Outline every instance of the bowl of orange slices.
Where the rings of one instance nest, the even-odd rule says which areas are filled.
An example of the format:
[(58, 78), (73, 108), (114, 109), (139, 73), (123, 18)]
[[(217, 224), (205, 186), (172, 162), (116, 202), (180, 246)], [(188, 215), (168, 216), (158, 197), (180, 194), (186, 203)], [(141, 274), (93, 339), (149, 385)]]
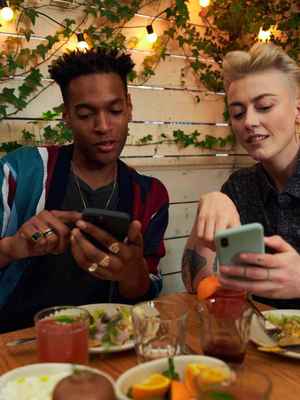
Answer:
[(170, 359), (164, 358), (140, 364), (128, 370), (117, 379), (115, 387), (117, 400), (153, 400), (166, 400), (164, 399), (176, 400), (180, 399), (189, 400), (195, 399), (201, 390), (210, 387), (225, 384), (233, 379), (234, 374), (227, 364), (220, 360), (215, 358), (201, 355), (181, 355)]

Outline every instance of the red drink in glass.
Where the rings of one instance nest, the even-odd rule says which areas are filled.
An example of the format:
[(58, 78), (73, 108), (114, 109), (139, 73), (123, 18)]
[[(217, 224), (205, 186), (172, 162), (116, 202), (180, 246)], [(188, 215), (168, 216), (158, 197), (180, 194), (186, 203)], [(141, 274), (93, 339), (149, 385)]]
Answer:
[(82, 364), (87, 364), (88, 360), (89, 315), (87, 311), (79, 308), (63, 307), (55, 307), (39, 312), (35, 318), (35, 323), (37, 335), (37, 345), (39, 360), (42, 362), (66, 362)]
[(201, 324), (201, 329), (200, 333), (202, 349), (205, 355), (216, 357), (228, 363), (239, 364), (243, 362), (249, 337), (250, 324), (252, 315), (252, 309), (247, 301), (246, 292), (242, 291), (237, 291), (224, 288), (220, 288), (209, 298), (203, 301), (199, 305), (199, 312)]

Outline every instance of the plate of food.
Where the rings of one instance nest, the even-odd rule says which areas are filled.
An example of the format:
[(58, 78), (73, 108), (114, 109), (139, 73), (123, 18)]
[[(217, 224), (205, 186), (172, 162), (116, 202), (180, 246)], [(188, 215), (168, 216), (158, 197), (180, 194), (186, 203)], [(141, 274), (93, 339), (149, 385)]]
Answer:
[(250, 339), (258, 345), (258, 349), (267, 352), (277, 353), (288, 357), (300, 359), (300, 310), (279, 310), (270, 310), (262, 312), (273, 327), (274, 325), (277, 329), (272, 334), (272, 329), (270, 329), (270, 335), (267, 334), (263, 328), (255, 314), (253, 317), (250, 330)]
[(85, 366), (72, 364), (58, 363), (38, 363), (16, 368), (4, 374), (0, 378), (0, 400), (26, 400), (30, 399), (41, 400), (60, 400), (74, 398), (74, 393), (82, 399), (87, 398), (97, 392), (101, 393), (99, 398), (107, 400), (114, 400), (114, 380), (107, 374), (99, 370)]
[(83, 308), (87, 309), (93, 318), (93, 321), (90, 325), (90, 342), (89, 351), (92, 353), (116, 352), (130, 349), (134, 347), (133, 334), (133, 327), (131, 315), (131, 310), (132, 306), (124, 304), (104, 303), (100, 304), (92, 304), (80, 306)]

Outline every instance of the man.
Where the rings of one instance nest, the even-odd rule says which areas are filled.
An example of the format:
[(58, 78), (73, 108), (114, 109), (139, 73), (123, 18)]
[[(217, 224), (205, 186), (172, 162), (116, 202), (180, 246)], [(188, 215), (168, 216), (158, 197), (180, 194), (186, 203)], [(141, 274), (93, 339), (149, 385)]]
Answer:
[[(74, 145), (39, 148), (22, 148), (1, 159), (1, 199), (0, 284), (0, 332), (11, 330), (33, 324), (33, 314), (44, 307), (63, 304), (79, 304), (110, 302), (131, 303), (157, 296), (161, 288), (161, 279), (158, 268), (159, 259), (164, 255), (163, 237), (168, 221), (168, 195), (164, 186), (156, 179), (141, 175), (118, 160), (128, 134), (128, 123), (131, 119), (132, 105), (127, 89), (127, 76), (134, 66), (128, 55), (98, 50), (91, 50), (85, 53), (75, 52), (63, 55), (49, 69), (50, 74), (60, 87), (64, 102), (64, 120), (73, 133)], [(127, 239), (121, 243), (106, 232), (81, 219), (81, 210), (87, 206), (129, 212), (132, 221), (130, 225)], [(88, 240), (89, 236), (101, 243), (98, 248)]]

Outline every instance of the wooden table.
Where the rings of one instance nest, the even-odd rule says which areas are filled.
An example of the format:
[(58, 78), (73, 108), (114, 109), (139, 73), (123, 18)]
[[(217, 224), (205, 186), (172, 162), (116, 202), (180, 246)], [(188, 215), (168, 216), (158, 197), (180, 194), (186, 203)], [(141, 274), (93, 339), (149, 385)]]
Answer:
[[(263, 353), (257, 350), (255, 345), (250, 342), (243, 368), (253, 368), (268, 375), (272, 381), (273, 387), (271, 400), (298, 400), (300, 397), (300, 360), (288, 358), (274, 354)], [(12, 347), (8, 347), (4, 344), (11, 340), (27, 336), (29, 337), (34, 335), (34, 328), (30, 328), (0, 335), (0, 374), (20, 366), (38, 362), (35, 345), (29, 344)], [(125, 371), (136, 364), (136, 357), (133, 350), (111, 354), (93, 354), (90, 358), (90, 366), (100, 369), (108, 373), (114, 378), (116, 378)], [(190, 314), (188, 326), (187, 343), (193, 351), (201, 354), (201, 350), (198, 337), (199, 327), (196, 310), (196, 300), (195, 296), (184, 293), (177, 293), (163, 297), (180, 302), (188, 306), (190, 310)]]

